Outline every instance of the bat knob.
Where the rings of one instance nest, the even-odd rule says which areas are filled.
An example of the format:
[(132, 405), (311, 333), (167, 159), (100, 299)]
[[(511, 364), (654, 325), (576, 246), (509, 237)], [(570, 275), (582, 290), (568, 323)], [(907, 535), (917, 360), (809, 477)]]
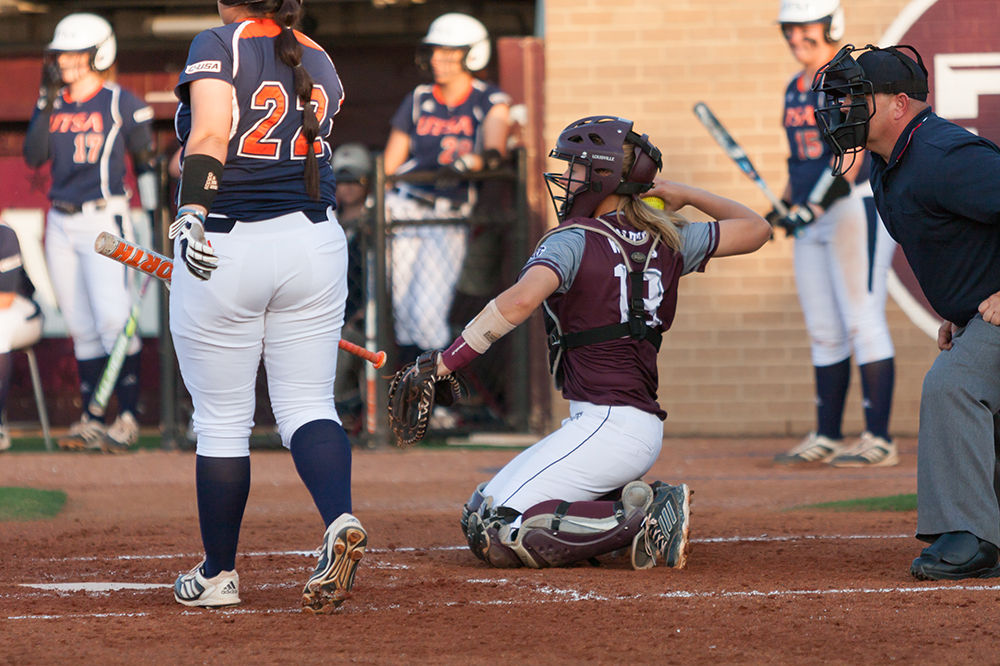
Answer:
[(387, 358), (386, 351), (379, 351), (376, 355), (375, 360), (373, 365), (375, 369), (380, 369), (385, 365)]

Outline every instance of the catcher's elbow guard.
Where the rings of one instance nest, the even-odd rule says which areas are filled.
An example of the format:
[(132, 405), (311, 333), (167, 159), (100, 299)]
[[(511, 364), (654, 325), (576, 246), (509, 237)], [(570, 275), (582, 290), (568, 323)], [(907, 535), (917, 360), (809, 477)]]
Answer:
[(482, 354), (495, 342), (514, 329), (516, 325), (508, 321), (499, 310), (494, 298), (483, 309), (463, 330), (462, 336), (466, 341), (477, 353)]

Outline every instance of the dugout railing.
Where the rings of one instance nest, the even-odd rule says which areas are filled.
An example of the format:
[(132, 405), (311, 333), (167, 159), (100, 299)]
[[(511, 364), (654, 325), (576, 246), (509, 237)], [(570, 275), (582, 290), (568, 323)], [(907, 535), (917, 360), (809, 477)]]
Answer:
[[(452, 314), (452, 333), (457, 334), (464, 324), (463, 313), (470, 318), (491, 298), (512, 283), (529, 252), (531, 213), (529, 209), (525, 177), (527, 160), (525, 150), (517, 148), (499, 168), (461, 175), (460, 180), (476, 182), (481, 193), (485, 192), (467, 218), (406, 220), (389, 218), (386, 213), (386, 190), (398, 182), (429, 182), (460, 178), (453, 172), (422, 172), (396, 176), (385, 175), (381, 154), (376, 157), (369, 214), (360, 221), (344, 227), (358, 238), (363, 265), (359, 278), (363, 281), (362, 329), (366, 348), (386, 351), (388, 360), (381, 370), (364, 363), (363, 406), (359, 426), (347, 428), (353, 443), (375, 448), (391, 442), (387, 414), (387, 387), (398, 362), (392, 310), (392, 268), (389, 252), (393, 238), (401, 229), (445, 224), (465, 226), (471, 239), (492, 239), (474, 246), (478, 252), (496, 253), (496, 272), (490, 284), (480, 284), (465, 302), (466, 311)], [(444, 427), (432, 420), (428, 439), (465, 435), (475, 431), (525, 432), (531, 428), (531, 378), (527, 356), (529, 326), (520, 326), (463, 373), (471, 388), (470, 400), (454, 409), (454, 423)], [(189, 430), (190, 400), (181, 380), (169, 330), (168, 298), (160, 298), (159, 366), (160, 417), (163, 448), (192, 448)], [(250, 444), (255, 447), (276, 445), (276, 438), (267, 432), (274, 422), (267, 402), (265, 374), (261, 365), (257, 386), (256, 429)], [(167, 236), (172, 214), (170, 205), (162, 204), (154, 221), (154, 248), (170, 257), (172, 245)], [(160, 169), (161, 202), (171, 202), (173, 185), (164, 160)]]

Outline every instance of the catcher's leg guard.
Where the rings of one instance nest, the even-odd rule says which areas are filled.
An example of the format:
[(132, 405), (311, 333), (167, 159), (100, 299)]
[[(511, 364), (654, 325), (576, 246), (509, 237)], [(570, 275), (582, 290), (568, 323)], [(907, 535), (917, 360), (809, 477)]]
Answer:
[(556, 500), (544, 502), (526, 511), (511, 547), (526, 565), (537, 568), (562, 566), (587, 560), (629, 546), (639, 532), (649, 506), (653, 498), (653, 490), (646, 484), (638, 480), (627, 485), (622, 493), (623, 500), (611, 504), (611, 515), (602, 517), (573, 515), (573, 504)]
[(475, 511), (469, 514), (466, 526), (466, 537), (471, 551), (480, 559), (494, 567), (501, 568), (516, 568), (522, 566), (522, 561), (514, 551), (507, 545), (509, 541), (509, 528), (508, 523), (516, 517), (518, 513), (502, 507), (495, 513), (487, 505), (485, 516)]
[(478, 520), (473, 528), (470, 528), (470, 518), (473, 514), (477, 514), (481, 507), (487, 499), (482, 492), (488, 482), (484, 482), (479, 484), (466, 503), (463, 505), (460, 520), (460, 524), (470, 550), (476, 557), (485, 561), (481, 548), (481, 542), (484, 537), (479, 534), (482, 530)]
[(467, 533), (469, 515), (478, 511), (487, 499), (483, 493), (483, 491), (488, 482), (482, 482), (476, 488), (467, 502), (463, 505), (460, 520), (463, 532)]

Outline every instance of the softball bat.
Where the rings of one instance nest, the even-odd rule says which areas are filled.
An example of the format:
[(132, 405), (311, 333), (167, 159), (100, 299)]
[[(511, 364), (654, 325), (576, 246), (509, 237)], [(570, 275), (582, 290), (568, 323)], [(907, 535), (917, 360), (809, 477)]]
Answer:
[[(95, 241), (95, 251), (109, 258), (160, 280), (169, 288), (174, 264), (172, 259), (107, 232), (100, 232)], [(374, 352), (342, 339), (339, 342), (339, 348), (372, 363), (377, 370), (385, 365), (387, 356), (385, 351)]]
[(704, 102), (698, 102), (693, 109), (695, 114), (716, 141), (744, 174), (752, 180), (763, 193), (778, 213), (783, 217), (788, 215), (788, 209), (779, 197), (775, 195), (760, 175), (743, 149), (715, 116)]
[(88, 411), (95, 416), (103, 416), (113, 390), (118, 380), (127, 352), (128, 344), (136, 332), (141, 309), (141, 302), (154, 276), (148, 273), (140, 289), (138, 296), (133, 304), (128, 318), (123, 329), (119, 334), (108, 357), (105, 368), (93, 394), (88, 407)]

